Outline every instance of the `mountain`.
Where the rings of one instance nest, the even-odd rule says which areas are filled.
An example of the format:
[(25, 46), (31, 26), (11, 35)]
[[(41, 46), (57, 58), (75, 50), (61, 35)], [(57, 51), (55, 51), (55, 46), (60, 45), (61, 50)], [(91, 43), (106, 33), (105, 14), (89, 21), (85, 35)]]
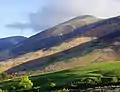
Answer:
[(25, 40), (26, 38), (27, 37), (17, 36), (12, 36), (14, 37), (1, 38), (0, 41), (0, 45), (1, 43), (0, 48), (0, 60), (3, 60), (9, 58), (10, 56), (9, 50), (15, 46), (17, 44)]
[(64, 35), (66, 35), (73, 32), (76, 28), (91, 24), (92, 23), (99, 21), (100, 19), (97, 18), (93, 16), (87, 15), (83, 16), (81, 16), (70, 20), (66, 22), (60, 24), (48, 29), (37, 34), (29, 38), (23, 42), (18, 44), (12, 49), (11, 50), (12, 54), (15, 55), (19, 55), (30, 52), (36, 51), (42, 49), (46, 49), (56, 45), (62, 42), (69, 37), (67, 37), (67, 36), (63, 38), (61, 37)]
[[(69, 69), (80, 66), (84, 66), (91, 63), (95, 63), (112, 61), (116, 61), (120, 60), (120, 25), (119, 27), (120, 22), (120, 18), (119, 16), (111, 18), (102, 20), (95, 21), (97, 22), (90, 23), (86, 25), (78, 26), (74, 29), (72, 31), (70, 30), (67, 31), (69, 33), (63, 33), (67, 30), (64, 31), (60, 29), (61, 33), (53, 34), (54, 33), (59, 31), (57, 30), (52, 30), (52, 28), (49, 29), (29, 38), (17, 45), (17, 47), (11, 49), (12, 53), (22, 54), (21, 53), (21, 51), (27, 53), (16, 58), (8, 60), (5, 63), (4, 61), (0, 63), (1, 65), (0, 69), (2, 72), (2, 68), (5, 72), (12, 73), (23, 71), (27, 71), (24, 73), (31, 71), (45, 72), (57, 71), (67, 69)], [(65, 24), (68, 23), (74, 20), (74, 19), (67, 22), (65, 22)], [(56, 26), (63, 25), (64, 23), (61, 24)], [(74, 18), (77, 20), (80, 18)]]
[(13, 37), (1, 38), (0, 41), (0, 45), (1, 43), (0, 47), (0, 51), (8, 49), (21, 42), (25, 40), (27, 38), (25, 37), (19, 36), (15, 36)]

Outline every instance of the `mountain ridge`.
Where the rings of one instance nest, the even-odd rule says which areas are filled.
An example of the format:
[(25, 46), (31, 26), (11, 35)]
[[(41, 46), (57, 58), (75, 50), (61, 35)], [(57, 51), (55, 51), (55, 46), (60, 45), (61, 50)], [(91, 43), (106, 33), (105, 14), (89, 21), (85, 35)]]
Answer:
[[(14, 53), (13, 54), (18, 52), (19, 55), (19, 51), (16, 51), (20, 49), (20, 51), (24, 51), (22, 52), (23, 54), (26, 49), (27, 52), (31, 52), (32, 51), (41, 49), (47, 46), (46, 42), (47, 43), (49, 43), (48, 46), (50, 45), (50, 47), (55, 45), (59, 40), (61, 43), (62, 39), (60, 39), (62, 35), (64, 35), (70, 33), (75, 29), (79, 27), (83, 27), (82, 26), (90, 24), (101, 20), (99, 19), (91, 16), (87, 16), (87, 14), (84, 18), (84, 19), (80, 17), (80, 20), (79, 17), (72, 19), (68, 21), (55, 26), (51, 28), (41, 32), (37, 34), (32, 36), (28, 39), (25, 40), (24, 43), (17, 44), (19, 45), (15, 47), (17, 48), (10, 49), (12, 50), (10, 51)], [(28, 45), (32, 47), (26, 48), (28, 44), (30, 44)], [(51, 43), (49, 42), (53, 42), (54, 43)], [(52, 40), (53, 38), (53, 41)], [(40, 45), (37, 45), (38, 44)], [(32, 49), (29, 49), (30, 48)]]

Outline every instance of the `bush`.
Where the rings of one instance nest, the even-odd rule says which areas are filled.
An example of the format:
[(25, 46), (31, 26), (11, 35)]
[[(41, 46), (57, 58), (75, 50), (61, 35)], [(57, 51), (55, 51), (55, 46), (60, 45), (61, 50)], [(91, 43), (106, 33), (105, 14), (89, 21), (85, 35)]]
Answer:
[(41, 91), (41, 87), (39, 85), (38, 87), (34, 87), (32, 91), (33, 92), (41, 92), (40, 89)]
[(101, 77), (102, 84), (107, 84), (112, 82), (113, 80), (113, 78), (109, 77), (103, 77), (102, 79)]
[(94, 84), (95, 83), (95, 79), (89, 78), (86, 78), (82, 79), (82, 82), (86, 84)]
[(24, 76), (23, 78), (22, 76), (20, 82), (18, 86), (21, 88), (28, 90), (32, 88), (33, 87), (33, 83), (31, 81), (28, 77), (29, 76)]
[(15, 86), (11, 86), (10, 89), (11, 90), (13, 91), (17, 89), (16, 88)]
[(59, 90), (56, 92), (69, 92), (69, 90), (64, 88), (64, 89)]
[(51, 86), (49, 87), (55, 87), (57, 85), (53, 82), (52, 81), (49, 85)]
[(1, 90), (0, 88), (0, 92), (3, 92), (2, 88)]
[(4, 72), (0, 74), (0, 80), (4, 80), (9, 78), (7, 74), (7, 73)]
[[(4, 90), (1, 92), (10, 92), (8, 90)], [(14, 92), (16, 91), (11, 91)]]
[(118, 78), (117, 77), (113, 77), (112, 80), (112, 82), (117, 83), (118, 82)]

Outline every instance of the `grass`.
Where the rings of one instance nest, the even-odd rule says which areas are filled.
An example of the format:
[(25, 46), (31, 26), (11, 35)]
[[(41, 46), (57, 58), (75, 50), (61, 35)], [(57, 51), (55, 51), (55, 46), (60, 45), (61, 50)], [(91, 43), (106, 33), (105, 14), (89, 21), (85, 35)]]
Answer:
[(36, 84), (38, 80), (40, 82), (42, 82), (45, 86), (48, 82), (48, 80), (51, 80), (58, 84), (63, 84), (67, 82), (73, 81), (77, 79), (79, 79), (83, 77), (92, 77), (101, 75), (107, 77), (119, 76), (120, 78), (120, 62), (106, 62), (102, 63), (92, 64), (85, 67), (79, 67), (74, 69), (66, 70), (58, 72), (51, 73), (42, 75), (34, 76), (33, 76), (30, 78), (34, 81), (37, 81), (35, 82)]
[[(30, 76), (30, 78), (34, 84), (35, 88), (36, 86), (40, 86), (42, 88), (47, 88), (49, 86), (49, 82), (52, 81), (55, 83), (57, 84), (55, 85), (63, 85), (69, 82), (83, 78), (88, 77), (95, 77), (99, 76), (110, 77), (116, 76), (120, 77), (120, 62), (118, 61), (119, 62), (115, 61), (117, 62), (110, 62), (94, 63), (84, 67), (79, 67), (72, 69), (56, 72), (50, 73), (49, 73), (41, 75)], [(0, 88), (5, 89), (6, 89), (12, 86), (17, 83), (18, 83), (18, 80), (20, 79), (11, 79), (13, 80), (5, 81), (0, 83)]]

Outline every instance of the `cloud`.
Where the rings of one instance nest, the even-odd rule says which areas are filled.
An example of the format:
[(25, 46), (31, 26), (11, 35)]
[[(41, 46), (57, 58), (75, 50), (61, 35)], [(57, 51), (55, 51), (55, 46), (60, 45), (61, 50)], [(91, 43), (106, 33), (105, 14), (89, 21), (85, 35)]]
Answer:
[(25, 24), (15, 25), (15, 22), (13, 26), (11, 23), (11, 27), (16, 28), (20, 28), (21, 30), (21, 26), (26, 29), (26, 28), (30, 28), (34, 30), (34, 31), (38, 31), (43, 30), (50, 27), (62, 22), (63, 22), (69, 19), (79, 16), (89, 14), (89, 15), (93, 15), (99, 17), (109, 17), (116, 16), (120, 14), (120, 5), (119, 0), (44, 0), (44, 2), (47, 3), (43, 6), (45, 7), (40, 7), (40, 9), (34, 13), (29, 14), (29, 22)]
[(15, 23), (6, 25), (6, 27), (11, 28), (22, 29), (20, 30), (25, 29), (32, 28), (30, 24), (24, 23), (23, 23), (17, 22), (19, 23)]

